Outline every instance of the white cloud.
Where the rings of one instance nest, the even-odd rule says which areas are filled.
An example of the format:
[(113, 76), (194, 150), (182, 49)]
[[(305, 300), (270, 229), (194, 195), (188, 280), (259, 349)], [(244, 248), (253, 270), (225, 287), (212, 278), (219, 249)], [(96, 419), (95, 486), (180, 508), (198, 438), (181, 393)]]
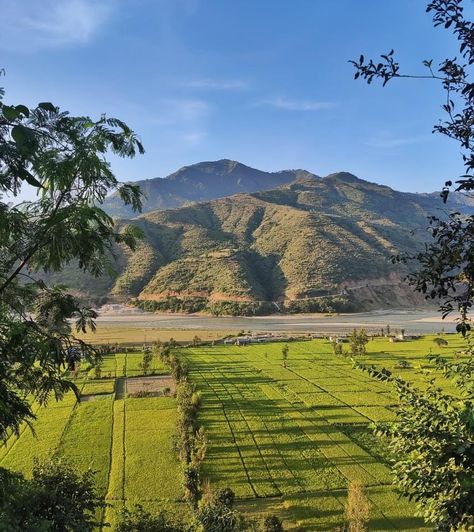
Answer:
[(0, 37), (0, 48), (17, 51), (34, 51), (40, 48), (51, 47), (58, 47), (77, 44), (84, 44), (90, 41), (111, 14), (114, 0), (0, 0), (0, 11), (2, 15)]
[(283, 98), (278, 98), (263, 100), (257, 103), (257, 105), (271, 106), (279, 109), (293, 111), (316, 111), (334, 108), (338, 105), (334, 102), (311, 100), (298, 100)]
[(216, 90), (242, 90), (248, 87), (247, 83), (242, 80), (237, 79), (233, 80), (223, 80), (201, 79), (186, 82), (181, 84), (182, 87), (193, 89)]

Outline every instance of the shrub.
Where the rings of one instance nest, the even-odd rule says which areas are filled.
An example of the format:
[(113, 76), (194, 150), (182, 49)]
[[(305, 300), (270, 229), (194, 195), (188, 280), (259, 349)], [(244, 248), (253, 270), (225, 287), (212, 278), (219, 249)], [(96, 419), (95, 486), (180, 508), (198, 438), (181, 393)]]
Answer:
[(216, 491), (215, 496), (215, 500), (220, 504), (222, 504), (230, 508), (233, 507), (235, 499), (235, 494), (231, 488), (225, 487), (227, 488), (222, 488)]
[(282, 522), (278, 517), (274, 515), (270, 515), (270, 516), (265, 517), (263, 523), (263, 532), (284, 532), (284, 530)]
[(115, 532), (185, 532), (191, 529), (175, 517), (170, 515), (163, 511), (161, 511), (156, 515), (151, 514), (143, 509), (142, 505), (136, 505), (133, 512), (125, 508), (121, 510)]
[(205, 532), (239, 532), (247, 529), (241, 515), (233, 507), (235, 496), (234, 492), (229, 488), (223, 488), (213, 493), (208, 485), (205, 491), (205, 495), (202, 500), (196, 517)]
[(397, 365), (397, 368), (402, 369), (407, 369), (412, 367), (409, 361), (405, 360), (400, 360)]
[(193, 508), (196, 509), (201, 494), (200, 489), (200, 473), (198, 464), (189, 463), (184, 466), (183, 474), (184, 494), (186, 499)]

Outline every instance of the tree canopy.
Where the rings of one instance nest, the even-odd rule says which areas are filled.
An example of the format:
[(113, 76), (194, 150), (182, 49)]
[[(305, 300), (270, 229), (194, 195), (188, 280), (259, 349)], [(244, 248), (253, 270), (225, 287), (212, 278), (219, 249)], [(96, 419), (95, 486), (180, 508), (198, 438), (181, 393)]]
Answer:
[[(356, 364), (377, 379), (391, 383), (398, 393), (400, 401), (399, 414), (396, 423), (379, 425), (376, 433), (388, 438), (397, 457), (394, 464), (395, 478), (405, 495), (417, 501), (420, 514), (439, 531), (468, 531), (474, 527), (474, 354), (469, 316), (474, 295), (474, 216), (465, 216), (453, 211), (446, 218), (430, 217), (429, 222), (433, 238), (423, 251), (411, 257), (395, 257), (394, 260), (415, 260), (419, 268), (408, 277), (415, 290), (425, 294), (428, 299), (439, 299), (443, 318), (457, 310), (458, 316), (457, 330), (467, 338), (468, 346), (462, 359), (454, 360), (435, 354), (429, 356), (432, 368), (427, 370), (427, 389), (422, 391), (388, 370)], [(425, 78), (441, 83), (445, 93), (445, 100), (442, 106), (447, 118), (434, 126), (434, 131), (458, 142), (461, 152), (465, 173), (455, 180), (447, 180), (441, 192), (442, 200), (446, 203), (451, 192), (470, 194), (474, 191), (474, 84), (470, 76), (474, 58), (474, 23), (465, 18), (462, 0), (433, 0), (427, 4), (427, 11), (433, 15), (434, 25), (452, 32), (459, 44), (459, 58), (444, 58), (435, 67), (433, 59), (426, 59), (421, 62), (427, 70), (425, 74), (404, 74), (396, 60), (394, 50), (382, 55), (380, 61), (368, 60), (362, 55), (352, 63), (356, 69), (355, 78), (361, 77), (369, 83), (378, 79), (385, 84), (399, 78)], [(441, 374), (452, 383), (451, 392), (443, 391), (436, 379)]]
[[(6, 438), (10, 431), (17, 432), (22, 422), (33, 420), (32, 399), (44, 405), (52, 393), (57, 399), (75, 387), (66, 376), (67, 365), (73, 357), (95, 358), (94, 349), (74, 337), (71, 320), (78, 331), (94, 326), (95, 311), (84, 306), (62, 286), (48, 286), (41, 278), (42, 272), (59, 272), (66, 264), (75, 263), (82, 270), (96, 276), (110, 270), (110, 258), (117, 243), (134, 247), (141, 233), (130, 225), (116, 232), (113, 220), (100, 207), (107, 194), (116, 189), (123, 201), (135, 209), (141, 209), (141, 194), (136, 186), (118, 183), (106, 158), (110, 152), (122, 157), (132, 157), (145, 151), (136, 134), (121, 120), (103, 115), (96, 120), (86, 116), (73, 116), (48, 102), (39, 103), (34, 109), (21, 104), (7, 104), (4, 100), (4, 90), (0, 88), (0, 438)], [(28, 188), (34, 192), (35, 200), (21, 201), (23, 192)]]

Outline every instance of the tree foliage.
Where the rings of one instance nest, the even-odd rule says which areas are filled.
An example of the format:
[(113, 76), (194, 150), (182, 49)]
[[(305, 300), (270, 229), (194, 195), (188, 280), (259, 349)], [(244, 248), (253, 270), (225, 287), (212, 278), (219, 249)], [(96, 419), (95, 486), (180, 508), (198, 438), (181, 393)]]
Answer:
[(349, 338), (351, 353), (354, 355), (360, 355), (366, 353), (366, 344), (370, 341), (364, 328), (359, 330), (354, 329)]
[(194, 528), (174, 517), (162, 511), (157, 514), (152, 514), (148, 512), (140, 505), (135, 505), (133, 512), (125, 507), (121, 510), (116, 528), (116, 532), (183, 532), (191, 532)]
[[(77, 358), (96, 358), (93, 350), (74, 336), (70, 319), (77, 331), (94, 327), (95, 311), (84, 306), (61, 286), (48, 286), (41, 278), (42, 272), (55, 272), (72, 263), (77, 264), (80, 269), (97, 276), (109, 270), (109, 259), (115, 244), (124, 244), (133, 248), (140, 232), (130, 226), (116, 232), (113, 220), (99, 207), (107, 194), (115, 188), (125, 203), (139, 210), (141, 195), (136, 186), (119, 184), (106, 159), (108, 152), (127, 158), (144, 151), (135, 133), (123, 121), (103, 115), (97, 121), (85, 116), (72, 116), (50, 103), (39, 103), (35, 108), (3, 102), (4, 91), (0, 88), (0, 438), (6, 438), (10, 431), (18, 432), (22, 421), (30, 422), (34, 417), (28, 397), (33, 397), (41, 404), (46, 403), (51, 394), (58, 399), (75, 387), (65, 376), (65, 370), (73, 352)], [(18, 196), (27, 187), (36, 194), (35, 200), (18, 202)]]
[[(469, 334), (471, 328), (468, 318), (473, 303), (474, 275), (474, 216), (463, 216), (456, 211), (444, 218), (430, 217), (429, 222), (433, 238), (423, 251), (411, 257), (395, 257), (395, 261), (415, 259), (419, 265), (417, 271), (409, 276), (409, 282), (429, 299), (439, 299), (443, 318), (454, 311), (458, 312), (457, 330), (467, 338), (468, 346), (462, 359), (450, 360), (438, 355), (431, 355), (432, 368), (427, 374), (427, 389), (422, 391), (387, 370), (359, 365), (377, 379), (391, 383), (398, 393), (400, 401), (399, 415), (396, 422), (378, 426), (378, 434), (388, 437), (397, 457), (394, 467), (397, 482), (407, 496), (417, 501), (420, 514), (439, 531), (465, 531), (474, 529), (474, 350)], [(465, 172), (455, 182), (447, 181), (440, 195), (445, 204), (452, 190), (469, 195), (474, 189), (474, 84), (471, 80), (470, 73), (474, 60), (474, 23), (465, 18), (462, 0), (433, 0), (428, 3), (427, 11), (433, 15), (434, 25), (451, 31), (459, 43), (459, 58), (448, 58), (441, 60), (436, 67), (432, 59), (422, 61), (428, 73), (419, 75), (403, 74), (393, 52), (381, 56), (381, 61), (367, 60), (363, 55), (356, 61), (351, 61), (356, 69), (355, 78), (361, 77), (369, 83), (376, 79), (382, 80), (383, 85), (397, 78), (427, 78), (441, 83), (446, 97), (442, 107), (446, 115), (445, 120), (434, 126), (434, 131), (455, 140), (460, 146)], [(444, 392), (435, 381), (436, 369), (452, 384), (453, 393)]]
[[(433, 15), (434, 26), (450, 29), (458, 41), (460, 57), (442, 59), (435, 67), (433, 58), (421, 61), (427, 72), (423, 74), (406, 74), (401, 71), (393, 50), (380, 56), (380, 61), (368, 60), (362, 54), (358, 60), (350, 61), (356, 69), (355, 79), (360, 77), (370, 83), (378, 78), (385, 85), (390, 81), (401, 78), (424, 78), (441, 83), (445, 93), (445, 100), (442, 105), (446, 118), (434, 126), (433, 132), (445, 135), (459, 144), (465, 172), (455, 180), (447, 180), (441, 192), (442, 201), (447, 202), (450, 191), (471, 195), (474, 190), (474, 129), (472, 125), (474, 116), (474, 84), (470, 78), (471, 69), (474, 64), (474, 23), (464, 17), (463, 0), (433, 0), (427, 4), (427, 11)], [(473, 244), (474, 226), (474, 216), (464, 216), (457, 212), (453, 212), (445, 219), (433, 216), (429, 220), (433, 239), (426, 249), (412, 257), (395, 257), (395, 260), (415, 259), (421, 267), (409, 279), (415, 289), (425, 294), (429, 299), (441, 299), (441, 310), (445, 316), (457, 309), (460, 315), (459, 331), (466, 334), (470, 327), (467, 318), (472, 305), (474, 282), (474, 248)]]
[(288, 356), (289, 352), (289, 346), (286, 344), (284, 344), (282, 348), (282, 353), (283, 367), (287, 367)]
[(89, 470), (80, 475), (66, 462), (57, 460), (53, 461), (35, 463), (31, 480), (26, 480), (22, 475), (0, 468), (0, 530), (7, 532), (18, 532), (22, 531), (33, 532), (71, 531), (86, 532), (94, 530), (100, 523), (96, 522), (95, 513), (103, 504), (97, 497), (94, 486), (94, 473)]

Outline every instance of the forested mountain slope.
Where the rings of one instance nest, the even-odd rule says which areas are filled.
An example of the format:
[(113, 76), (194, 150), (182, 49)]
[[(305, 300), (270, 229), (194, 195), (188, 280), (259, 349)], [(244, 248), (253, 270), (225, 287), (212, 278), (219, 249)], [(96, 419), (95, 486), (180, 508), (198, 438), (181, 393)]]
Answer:
[(446, 209), (437, 195), (404, 193), (360, 179), (350, 173), (336, 173), (323, 178), (301, 173), (300, 177), (280, 187), (250, 194), (240, 194), (169, 210), (157, 210), (143, 214), (133, 220), (146, 234), (136, 253), (117, 249), (116, 278), (91, 281), (84, 278), (77, 288), (94, 295), (105, 295), (117, 300), (136, 298), (140, 305), (150, 309), (207, 310), (218, 313), (248, 313), (269, 311), (284, 307), (288, 310), (323, 310), (336, 307), (340, 310), (358, 310), (391, 306), (411, 306), (423, 303), (402, 280), (407, 270), (391, 263), (390, 256), (400, 251), (415, 252), (428, 237), (427, 215), (441, 213)]

